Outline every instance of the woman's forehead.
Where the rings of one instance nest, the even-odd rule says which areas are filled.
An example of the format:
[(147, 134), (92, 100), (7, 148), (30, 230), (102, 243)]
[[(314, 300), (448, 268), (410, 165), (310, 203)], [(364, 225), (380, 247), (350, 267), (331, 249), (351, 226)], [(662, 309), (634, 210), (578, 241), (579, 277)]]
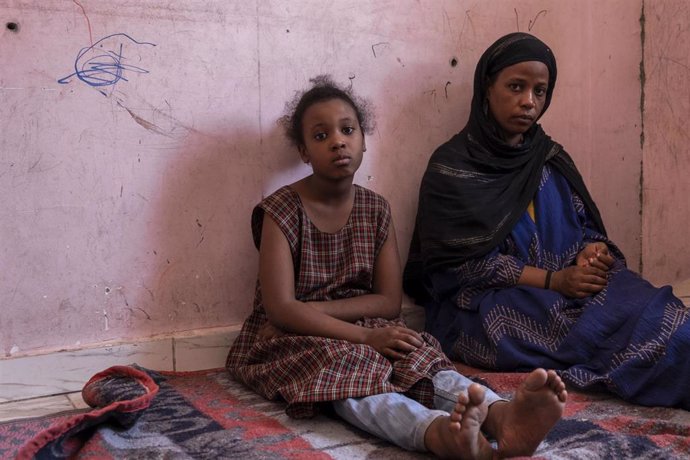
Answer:
[(501, 79), (512, 78), (535, 79), (542, 80), (546, 83), (548, 83), (549, 77), (549, 71), (547, 65), (540, 61), (524, 61), (505, 67), (498, 72), (497, 78), (503, 78)]

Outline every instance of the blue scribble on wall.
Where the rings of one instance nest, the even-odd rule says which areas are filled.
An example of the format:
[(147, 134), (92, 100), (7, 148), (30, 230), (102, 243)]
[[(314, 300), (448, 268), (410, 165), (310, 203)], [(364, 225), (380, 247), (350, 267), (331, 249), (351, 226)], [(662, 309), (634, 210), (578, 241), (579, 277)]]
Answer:
[(125, 33), (115, 33), (102, 38), (89, 47), (82, 48), (77, 55), (74, 66), (75, 72), (56, 81), (61, 84), (68, 84), (74, 76), (87, 84), (98, 89), (104, 95), (108, 96), (101, 87), (113, 86), (121, 80), (128, 81), (125, 75), (127, 72), (142, 73), (150, 73), (141, 67), (124, 63), (127, 58), (124, 55), (125, 45), (157, 46), (153, 43), (137, 41)]

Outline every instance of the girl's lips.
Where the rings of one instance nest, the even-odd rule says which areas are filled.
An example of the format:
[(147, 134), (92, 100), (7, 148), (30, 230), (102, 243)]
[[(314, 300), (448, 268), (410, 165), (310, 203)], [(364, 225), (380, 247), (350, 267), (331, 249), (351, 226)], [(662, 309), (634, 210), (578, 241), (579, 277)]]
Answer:
[(346, 156), (340, 156), (334, 161), (335, 165), (340, 166), (346, 166), (350, 164), (351, 160), (351, 158)]

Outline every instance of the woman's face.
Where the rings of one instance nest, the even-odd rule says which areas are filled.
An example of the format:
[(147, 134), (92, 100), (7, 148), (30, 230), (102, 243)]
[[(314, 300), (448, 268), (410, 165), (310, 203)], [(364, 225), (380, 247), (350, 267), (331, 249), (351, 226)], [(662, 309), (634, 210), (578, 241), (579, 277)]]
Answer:
[(541, 114), (545, 104), (549, 78), (548, 66), (539, 61), (525, 61), (506, 67), (500, 71), (494, 81), (487, 89), (486, 95), (490, 112), (500, 127), (504, 140), (511, 145), (516, 145), (522, 142), (524, 133), (534, 124)]

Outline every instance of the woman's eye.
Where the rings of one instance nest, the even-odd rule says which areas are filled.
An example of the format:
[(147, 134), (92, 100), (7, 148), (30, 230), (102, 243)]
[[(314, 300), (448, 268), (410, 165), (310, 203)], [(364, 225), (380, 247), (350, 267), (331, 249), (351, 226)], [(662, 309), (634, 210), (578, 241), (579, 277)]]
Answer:
[(521, 85), (516, 83), (512, 83), (508, 85), (511, 90), (514, 91), (520, 91), (521, 87)]
[(347, 135), (354, 133), (355, 129), (354, 127), (344, 127), (342, 130), (343, 133)]
[(544, 88), (536, 88), (535, 91), (535, 95), (538, 95), (536, 96), (541, 97), (545, 95), (546, 93), (546, 89)]

